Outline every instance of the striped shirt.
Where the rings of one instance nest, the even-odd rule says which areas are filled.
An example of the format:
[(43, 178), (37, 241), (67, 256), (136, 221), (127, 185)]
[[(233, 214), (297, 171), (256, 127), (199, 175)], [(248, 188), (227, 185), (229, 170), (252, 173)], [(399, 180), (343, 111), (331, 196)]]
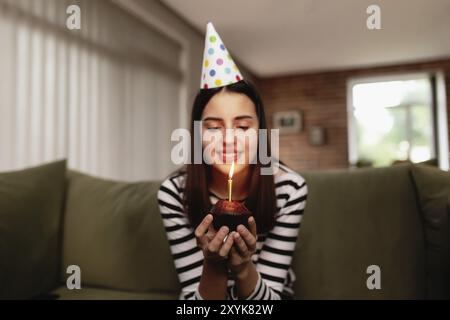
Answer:
[[(291, 263), (307, 197), (307, 188), (304, 178), (286, 166), (280, 164), (280, 170), (274, 177), (275, 189), (277, 201), (277, 211), (275, 215), (275, 224), (271, 231), (265, 234), (258, 234), (256, 253), (251, 257), (258, 273), (258, 281), (253, 291), (246, 299), (253, 300), (263, 300), (280, 299), (282, 295), (293, 295), (292, 287), (295, 280), (295, 275), (291, 267)], [(179, 299), (201, 299), (198, 289), (203, 267), (203, 252), (197, 245), (193, 227), (189, 223), (188, 217), (183, 208), (182, 202), (184, 189), (184, 182), (186, 174), (182, 172), (178, 172), (167, 178), (161, 185), (158, 194), (159, 207), (182, 290)], [(234, 281), (230, 274), (228, 278), (227, 298), (234, 300), (239, 299), (235, 296)], [(217, 196), (210, 192), (210, 200), (213, 205), (219, 200)]]

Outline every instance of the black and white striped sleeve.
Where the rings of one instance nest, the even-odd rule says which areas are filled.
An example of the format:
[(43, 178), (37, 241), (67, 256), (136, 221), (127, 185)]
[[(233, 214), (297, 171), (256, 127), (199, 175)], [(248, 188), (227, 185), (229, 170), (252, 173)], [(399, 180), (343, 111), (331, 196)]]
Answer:
[[(300, 175), (289, 175), (290, 179), (279, 182), (276, 186), (278, 190), (276, 193), (286, 200), (277, 215), (274, 227), (268, 234), (257, 260), (256, 269), (259, 275), (257, 283), (254, 290), (247, 299), (252, 300), (276, 300), (281, 299), (281, 294), (284, 289), (284, 285), (288, 276), (288, 271), (291, 265), (293, 255), (304, 210), (306, 204), (307, 192), (307, 186), (305, 181)], [(232, 289), (231, 299), (237, 299)]]
[(160, 211), (174, 261), (181, 287), (180, 299), (198, 300), (202, 299), (198, 291), (199, 284), (203, 265), (203, 252), (198, 248), (193, 230), (184, 211), (181, 195), (180, 188), (176, 179), (172, 177), (165, 180), (161, 185), (157, 195)]

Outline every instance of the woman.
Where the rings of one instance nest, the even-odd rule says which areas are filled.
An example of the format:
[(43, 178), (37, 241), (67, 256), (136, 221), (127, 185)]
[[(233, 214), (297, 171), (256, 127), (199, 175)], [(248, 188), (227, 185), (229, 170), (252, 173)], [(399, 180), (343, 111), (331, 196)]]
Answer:
[[(254, 165), (248, 160), (257, 157), (257, 152), (251, 153), (248, 139), (237, 148), (234, 141), (224, 139), (224, 152), (217, 148), (212, 151), (216, 159), (235, 160), (242, 155), (246, 159), (245, 163), (236, 165), (234, 169), (232, 199), (243, 201), (254, 215), (248, 220), (249, 228), (239, 225), (236, 231), (223, 227), (216, 231), (212, 226), (213, 216), (208, 213), (211, 207), (220, 198), (227, 199), (227, 181), (230, 168), (229, 161), (216, 161), (212, 164), (189, 164), (172, 175), (162, 183), (158, 196), (160, 209), (182, 290), (180, 299), (273, 299), (292, 298), (292, 286), (295, 276), (291, 268), (292, 257), (304, 208), (306, 203), (307, 189), (305, 181), (301, 176), (280, 163), (280, 169), (275, 175), (261, 175), (262, 165), (258, 158)], [(217, 131), (223, 132), (227, 129), (245, 130), (267, 129), (263, 106), (258, 94), (252, 85), (245, 79), (226, 86), (200, 90), (195, 100), (192, 113), (191, 135), (194, 140), (194, 121), (202, 121), (202, 132)], [(190, 143), (193, 149), (194, 141)]]
[[(180, 299), (279, 299), (292, 297), (292, 286), (295, 276), (291, 268), (291, 263), (301, 219), (306, 202), (307, 188), (303, 178), (282, 164), (273, 168), (264, 166), (259, 151), (261, 146), (266, 146), (271, 154), (266, 135), (261, 142), (257, 134), (248, 136), (241, 134), (267, 128), (263, 105), (255, 88), (242, 76), (213, 25), (210, 21), (207, 25), (200, 88), (193, 105), (191, 127), (191, 163), (176, 172), (163, 182), (158, 193), (159, 206), (182, 289)], [(240, 224), (236, 230), (230, 230), (225, 226), (216, 231), (212, 225), (213, 217), (208, 212), (219, 199), (227, 199), (228, 175), (232, 162), (235, 162), (232, 193), (232, 199), (242, 201), (253, 214), (248, 221), (248, 228)], [(196, 145), (201, 145), (205, 160), (198, 164), (192, 164), (195, 159), (194, 150)], [(272, 171), (274, 175), (266, 175), (267, 171)], [(201, 127), (194, 125), (201, 120)], [(242, 133), (235, 136), (233, 132)]]

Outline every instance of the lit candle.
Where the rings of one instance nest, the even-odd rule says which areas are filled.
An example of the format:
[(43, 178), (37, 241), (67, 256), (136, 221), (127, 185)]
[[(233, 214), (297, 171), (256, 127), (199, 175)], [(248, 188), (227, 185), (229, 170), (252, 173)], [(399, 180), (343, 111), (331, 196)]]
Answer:
[(232, 202), (232, 180), (234, 169), (234, 162), (233, 160), (231, 167), (230, 167), (228, 183), (228, 201)]

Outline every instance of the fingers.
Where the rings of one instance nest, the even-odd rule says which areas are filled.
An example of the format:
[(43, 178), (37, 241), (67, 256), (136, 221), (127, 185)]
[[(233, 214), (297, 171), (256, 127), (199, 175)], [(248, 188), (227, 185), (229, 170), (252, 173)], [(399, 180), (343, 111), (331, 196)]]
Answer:
[(231, 263), (235, 261), (236, 261), (236, 257), (238, 259), (240, 259), (240, 255), (235, 247), (236, 246), (232, 246), (229, 252), (229, 262), (231, 262)]
[(256, 222), (254, 218), (255, 217), (251, 217), (248, 219), (249, 229), (250, 231), (255, 238), (256, 240), (257, 236), (257, 229)]
[(245, 242), (247, 246), (248, 250), (252, 251), (253, 252), (256, 248), (256, 238), (245, 226), (241, 225), (240, 224), (237, 228), (237, 230), (239, 234)]
[(206, 236), (208, 239), (208, 241), (211, 241), (215, 236), (217, 232), (216, 231), (214, 228), (213, 224), (211, 223), (208, 228), (208, 230), (206, 234)]
[(205, 216), (205, 217), (195, 230), (195, 236), (197, 239), (201, 244), (205, 244), (206, 241), (205, 236), (204, 238), (206, 232), (212, 223), (213, 217), (211, 214), (209, 214)]
[(195, 231), (195, 236), (199, 238), (199, 237), (203, 236), (208, 229), (209, 225), (210, 226), (213, 219), (213, 217), (211, 214), (207, 214), (202, 221), (197, 227)]
[(224, 226), (222, 227), (221, 227), (212, 240), (209, 242), (208, 247), (208, 251), (212, 253), (218, 253), (223, 243), (223, 241), (228, 234), (229, 230), (228, 227)]
[(215, 239), (214, 238), (215, 234), (216, 236), (217, 231), (218, 230), (214, 229), (214, 225), (215, 224), (211, 223), (208, 228), (208, 232), (205, 234), (207, 235), (209, 240)]
[(233, 231), (233, 232), (230, 233), (225, 241), (221, 247), (219, 251), (219, 256), (225, 259), (227, 258), (231, 248), (232, 248), (234, 242), (233, 239), (233, 235), (237, 233)]
[(233, 238), (234, 236), (234, 242), (236, 243), (238, 250), (238, 251), (242, 256), (246, 256), (250, 253), (249, 252), (247, 245), (242, 238), (239, 233), (235, 232)]
[(232, 266), (237, 266), (241, 264), (242, 262), (242, 257), (236, 248), (236, 246), (232, 246), (229, 253), (228, 263)]

